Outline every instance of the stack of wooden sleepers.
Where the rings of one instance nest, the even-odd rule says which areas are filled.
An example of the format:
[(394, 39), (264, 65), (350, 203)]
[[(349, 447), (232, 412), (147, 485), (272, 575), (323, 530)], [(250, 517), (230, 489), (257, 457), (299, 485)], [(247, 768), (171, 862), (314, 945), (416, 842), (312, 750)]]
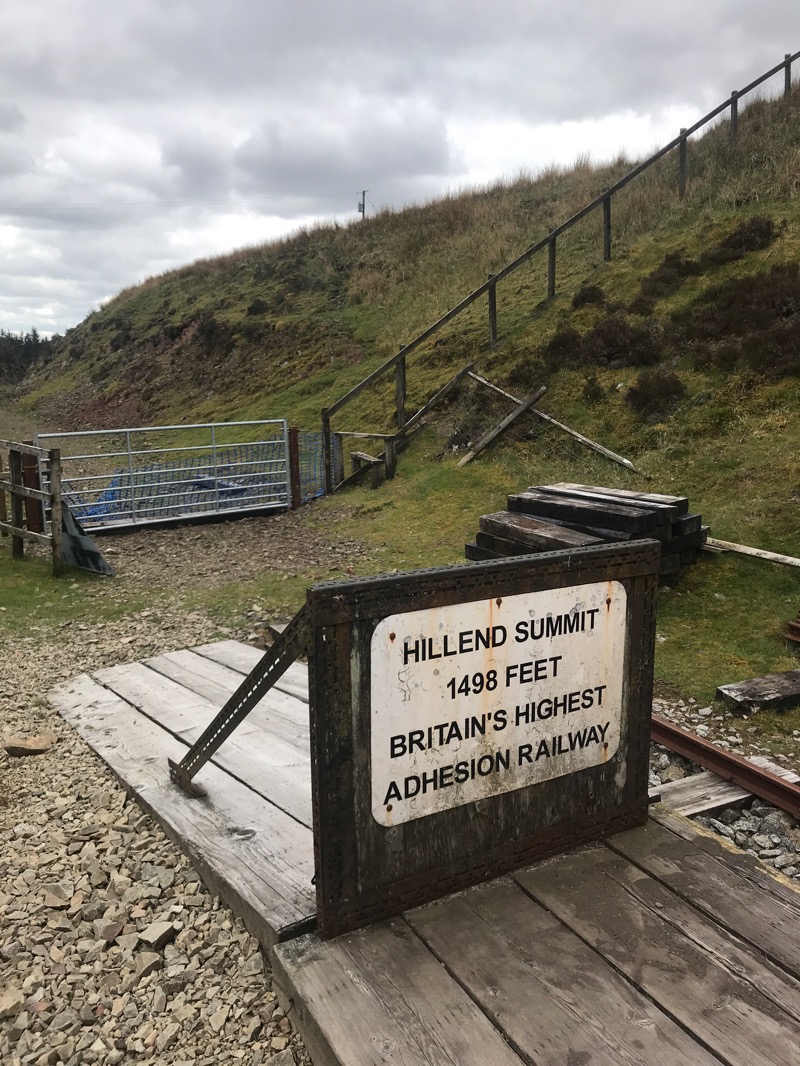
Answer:
[(508, 496), (508, 510), (481, 516), (476, 540), (465, 545), (466, 557), (474, 561), (648, 538), (661, 541), (661, 576), (670, 577), (694, 562), (709, 533), (700, 514), (689, 513), (688, 498), (568, 483), (558, 483), (553, 485), (533, 486), (522, 492)]

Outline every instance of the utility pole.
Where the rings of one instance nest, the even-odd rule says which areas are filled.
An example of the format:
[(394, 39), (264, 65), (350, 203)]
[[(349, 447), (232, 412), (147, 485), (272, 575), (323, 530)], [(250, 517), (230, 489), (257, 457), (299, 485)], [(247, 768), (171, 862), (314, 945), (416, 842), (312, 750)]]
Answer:
[(366, 216), (365, 209), (366, 199), (365, 201), (367, 189), (363, 189), (361, 193), (361, 198), (357, 205), (358, 213), (362, 216), (362, 220), (364, 220)]

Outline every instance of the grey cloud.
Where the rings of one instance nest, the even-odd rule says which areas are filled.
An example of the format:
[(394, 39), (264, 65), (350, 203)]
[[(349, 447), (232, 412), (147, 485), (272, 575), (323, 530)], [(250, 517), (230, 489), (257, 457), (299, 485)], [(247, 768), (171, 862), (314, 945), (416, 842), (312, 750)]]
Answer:
[(448, 141), (446, 125), (443, 116), (418, 108), (399, 107), (388, 113), (383, 102), (371, 107), (368, 102), (326, 122), (299, 115), (284, 120), (266, 123), (245, 142), (235, 155), (239, 176), (238, 186), (251, 193), (269, 191), (278, 196), (309, 198), (315, 210), (341, 211), (352, 207), (355, 191), (366, 183), (381, 189), (384, 197), (393, 190), (406, 192), (418, 185), (423, 196), (430, 178), (445, 180), (459, 174), (461, 164)]
[(704, 111), (800, 45), (800, 6), (793, 0), (674, 0), (660, 7), (637, 0), (607, 2), (523, 0), (335, 0), (184, 0), (83, 0), (78, 4), (39, 0), (30, 4), (5, 4), (0, 67), (0, 219), (15, 237), (0, 258), (8, 273), (0, 306), (0, 325), (12, 306), (31, 307), (29, 296), (49, 277), (62, 328), (81, 317), (102, 295), (176, 263), (169, 236), (179, 232), (181, 248), (191, 247), (186, 234), (197, 231), (196, 255), (209, 254), (204, 242), (225, 232), (219, 214), (238, 210), (237, 201), (290, 224), (302, 216), (354, 213), (357, 190), (367, 187), (375, 204), (401, 206), (470, 180), (447, 125), (511, 120), (529, 125), (601, 118), (622, 110), (644, 114), (675, 104)]
[(22, 130), (26, 123), (26, 119), (22, 111), (14, 103), (0, 103), (0, 133), (16, 133)]

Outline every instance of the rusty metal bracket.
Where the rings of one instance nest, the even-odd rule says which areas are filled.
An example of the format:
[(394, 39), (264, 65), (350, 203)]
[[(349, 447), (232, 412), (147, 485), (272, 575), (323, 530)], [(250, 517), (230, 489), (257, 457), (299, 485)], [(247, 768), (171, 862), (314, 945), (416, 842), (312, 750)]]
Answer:
[(205, 791), (192, 780), (200, 768), (208, 761), (300, 654), (307, 653), (310, 632), (306, 606), (304, 605), (221, 709), (201, 735), (189, 749), (179, 764), (168, 759), (171, 780), (188, 794), (197, 797), (205, 795)]

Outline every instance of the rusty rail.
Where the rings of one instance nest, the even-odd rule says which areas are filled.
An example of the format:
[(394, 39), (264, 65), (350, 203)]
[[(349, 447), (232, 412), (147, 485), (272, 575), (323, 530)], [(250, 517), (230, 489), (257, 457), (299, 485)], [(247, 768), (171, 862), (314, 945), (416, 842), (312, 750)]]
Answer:
[(690, 732), (675, 725), (653, 714), (651, 726), (651, 740), (682, 756), (798, 818), (800, 818), (800, 787), (774, 774), (755, 765), (744, 758), (728, 752)]

